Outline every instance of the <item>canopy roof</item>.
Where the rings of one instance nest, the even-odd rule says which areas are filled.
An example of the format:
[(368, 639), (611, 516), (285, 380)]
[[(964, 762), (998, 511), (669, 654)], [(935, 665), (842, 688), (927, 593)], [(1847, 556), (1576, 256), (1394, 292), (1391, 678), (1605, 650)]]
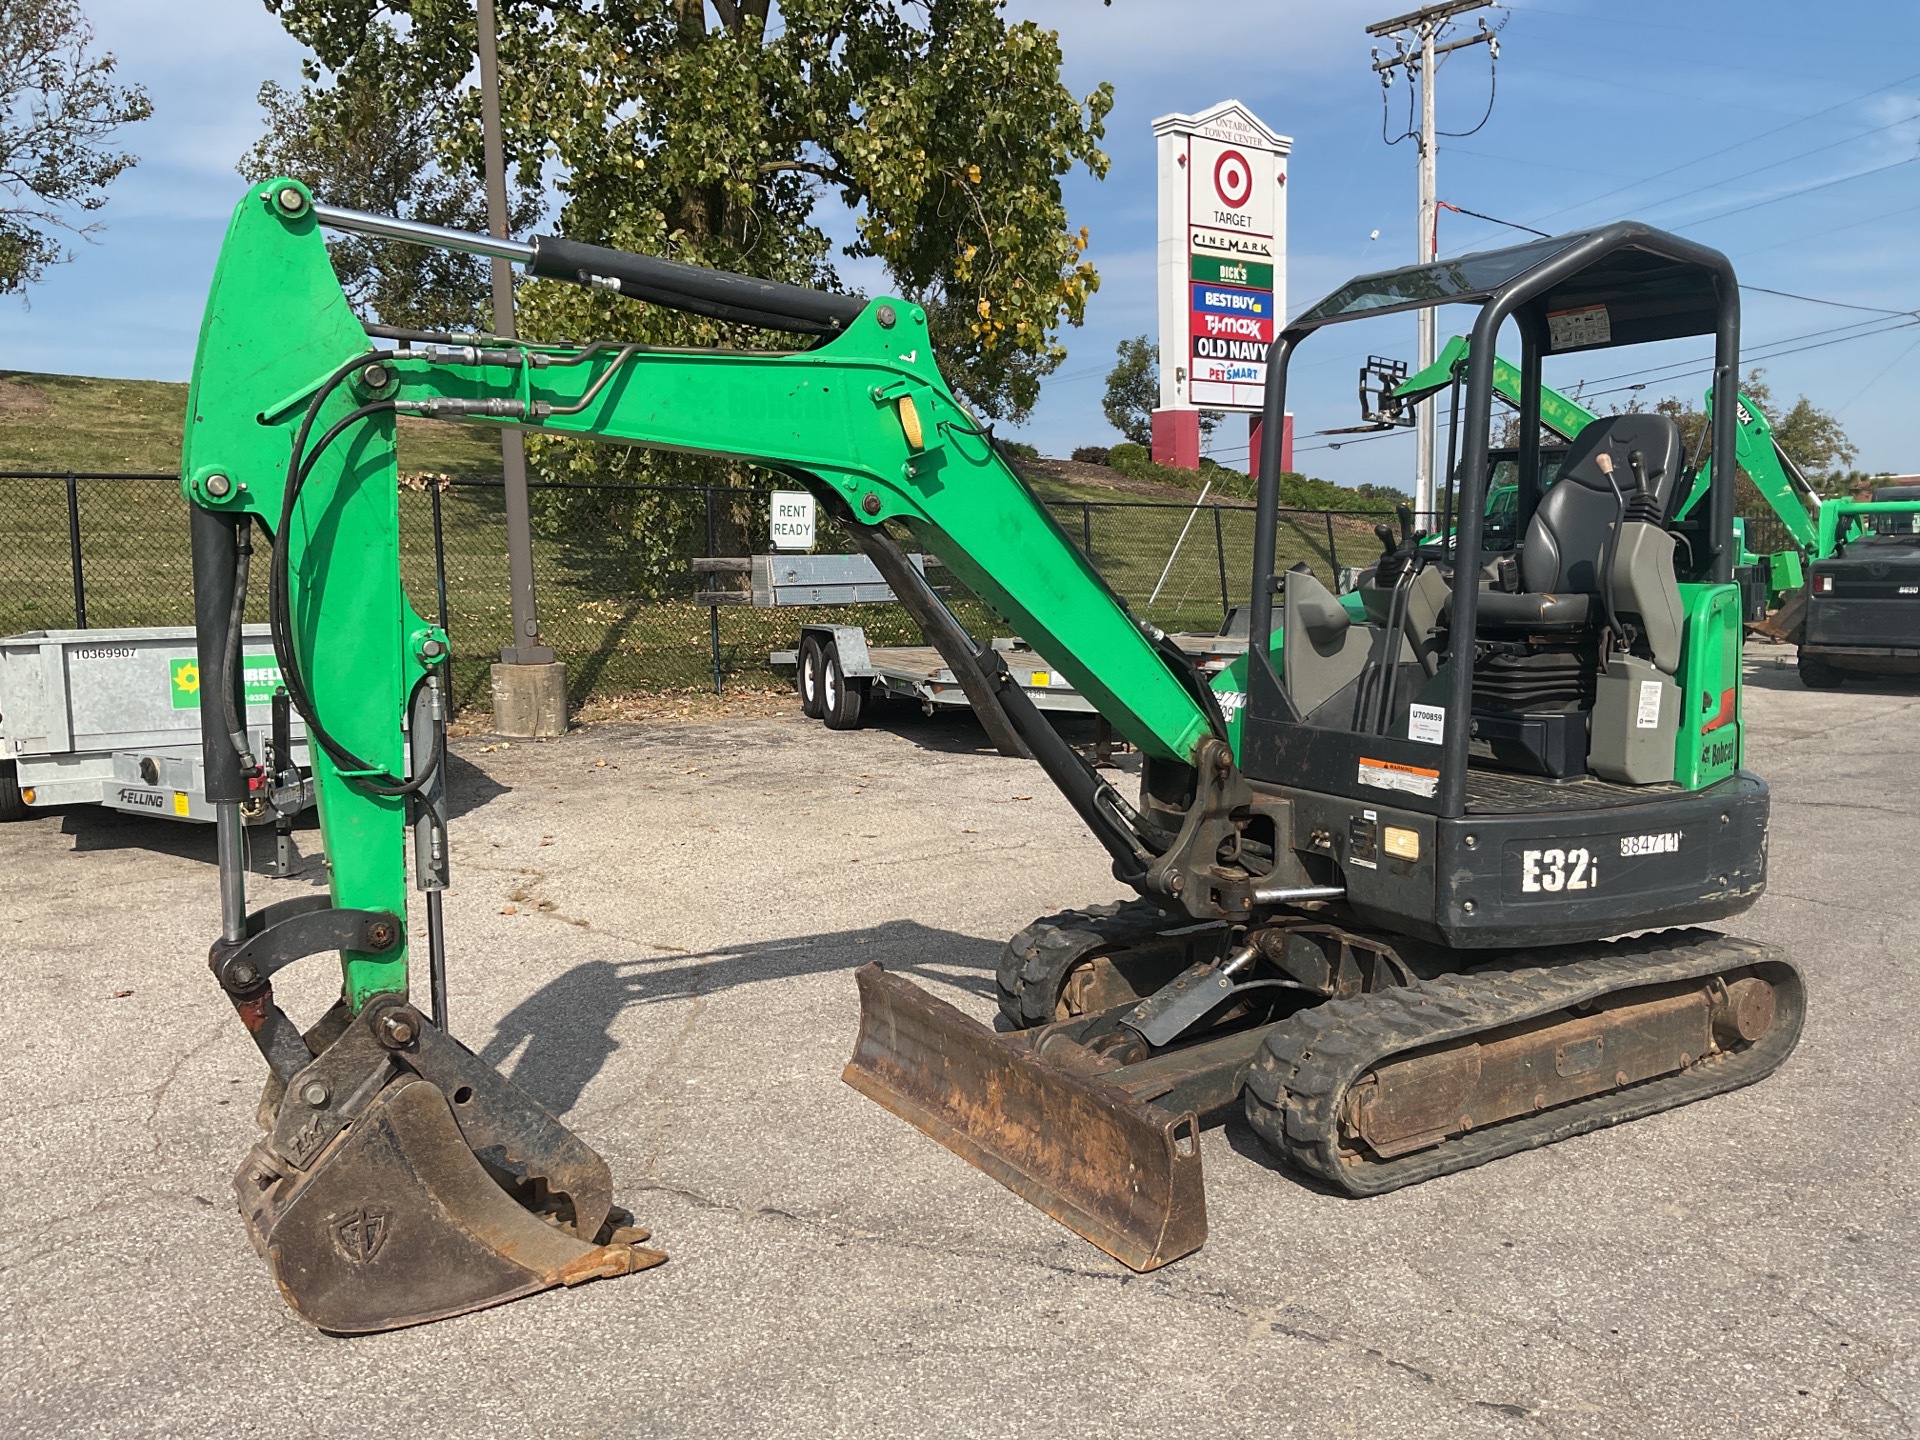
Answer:
[(1734, 303), (1737, 292), (1732, 266), (1722, 253), (1637, 222), (1625, 221), (1514, 246), (1358, 277), (1302, 312), (1286, 329), (1294, 339), (1326, 324), (1453, 303), (1483, 303), (1505, 292), (1520, 291), (1523, 297), (1513, 313), (1538, 318), (1555, 354), (1716, 332), (1721, 302)]

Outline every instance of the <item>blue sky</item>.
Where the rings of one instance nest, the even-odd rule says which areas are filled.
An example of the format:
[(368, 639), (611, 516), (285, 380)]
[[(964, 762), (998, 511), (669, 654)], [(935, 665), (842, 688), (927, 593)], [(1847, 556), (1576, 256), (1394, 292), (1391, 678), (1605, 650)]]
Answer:
[[(1442, 141), (1438, 187), (1444, 201), (1553, 232), (1633, 216), (1726, 250), (1747, 284), (1894, 312), (1920, 309), (1919, 248), (1920, 134), (1920, 7), (1907, 0), (1855, 0), (1810, 11), (1788, 1), (1518, 0), (1506, 13), (1492, 115), (1474, 136)], [(1381, 90), (1370, 69), (1365, 24), (1407, 8), (1390, 0), (1246, 0), (1232, 8), (1127, 0), (1013, 0), (1008, 9), (1061, 31), (1070, 85), (1082, 93), (1104, 78), (1118, 91), (1106, 145), (1115, 162), (1106, 182), (1074, 178), (1067, 192), (1074, 223), (1089, 225), (1104, 285), (1023, 435), (1050, 454), (1116, 438), (1098, 411), (1104, 376), (1120, 338), (1152, 330), (1155, 224), (1153, 117), (1236, 97), (1296, 143), (1290, 170), (1290, 308), (1298, 310), (1354, 273), (1406, 263), (1414, 256), (1414, 147), (1383, 144)], [(148, 85), (157, 114), (128, 137), (143, 162), (114, 187), (103, 235), (34, 291), (30, 308), (0, 307), (0, 368), (184, 380), (206, 285), (238, 181), (232, 166), (259, 129), (254, 95), (262, 80), (295, 81), (301, 54), (257, 0), (83, 0), (125, 77)], [(1920, 470), (1920, 411), (1905, 389), (1920, 372), (1920, 329), (1905, 317), (1746, 292), (1745, 351), (1763, 362), (1777, 398), (1805, 394), (1841, 415), (1868, 470)], [(1293, 372), (1301, 469), (1349, 484), (1371, 479), (1410, 487), (1411, 441), (1398, 437), (1330, 450), (1306, 432), (1355, 422), (1354, 370), (1367, 352), (1412, 357), (1412, 320), (1395, 317), (1326, 334), (1304, 348)], [(1708, 345), (1681, 343), (1556, 361), (1554, 384), (1587, 379), (1603, 400), (1703, 390), (1705, 375), (1684, 373)], [(1484, 47), (1471, 47), (1441, 69), (1441, 127), (1469, 129), (1486, 109), (1489, 76)], [(1439, 231), (1443, 255), (1512, 242), (1520, 233), (1448, 214)], [(1217, 453), (1231, 463), (1242, 439), (1237, 418), (1224, 427)]]

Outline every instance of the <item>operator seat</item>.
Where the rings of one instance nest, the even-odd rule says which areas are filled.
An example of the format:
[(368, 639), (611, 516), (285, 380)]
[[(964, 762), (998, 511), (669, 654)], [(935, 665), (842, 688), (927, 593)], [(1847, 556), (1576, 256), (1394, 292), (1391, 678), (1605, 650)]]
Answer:
[[(1665, 778), (1671, 778), (1672, 717), (1677, 713), (1677, 690), (1652, 713), (1662, 718), (1644, 757), (1637, 748), (1631, 764), (1620, 760), (1627, 676), (1642, 678), (1666, 698), (1679, 660), (1684, 613), (1672, 563), (1673, 538), (1666, 528), (1680, 487), (1684, 445), (1677, 425), (1665, 415), (1638, 413), (1595, 419), (1577, 435), (1554, 484), (1542, 495), (1519, 548), (1519, 592), (1483, 587), (1477, 597), (1472, 732), (1498, 766), (1561, 778), (1593, 772), (1634, 783), (1660, 778), (1658, 746), (1668, 746)], [(1633, 638), (1632, 654), (1616, 648), (1604, 669), (1599, 665), (1610, 597), (1614, 614)], [(1652, 494), (1643, 499), (1630, 457), (1636, 452)], [(1603, 455), (1611, 461), (1611, 477), (1599, 462)]]
[[(1484, 589), (1477, 599), (1481, 630), (1560, 628), (1602, 623), (1604, 574), (1623, 500), (1633, 498), (1636, 481), (1627, 457), (1639, 450), (1662, 518), (1669, 517), (1681, 474), (1683, 447), (1679, 427), (1670, 417), (1655, 413), (1637, 413), (1598, 418), (1584, 427), (1570, 447), (1556, 480), (1539, 502), (1519, 549), (1520, 593)], [(1611, 482), (1595, 461), (1604, 451), (1614, 465)]]

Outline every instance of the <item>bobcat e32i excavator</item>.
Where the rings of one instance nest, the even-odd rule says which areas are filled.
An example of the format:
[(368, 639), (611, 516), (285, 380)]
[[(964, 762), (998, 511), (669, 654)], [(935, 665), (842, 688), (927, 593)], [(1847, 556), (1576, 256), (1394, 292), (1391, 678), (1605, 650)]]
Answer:
[[(1690, 464), (1662, 416), (1616, 416), (1583, 429), (1547, 494), (1524, 482), (1518, 565), (1484, 574), (1479, 556), (1494, 340), (1509, 318), (1523, 337), (1522, 474), (1538, 464), (1542, 354), (1708, 333), (1716, 336), (1716, 453), (1731, 454), (1739, 321), (1733, 272), (1719, 253), (1632, 223), (1354, 281), (1305, 313), (1273, 347), (1246, 659), (1208, 684), (1165, 637), (1134, 620), (941, 379), (919, 306), (809, 291), (543, 236), (526, 245), (323, 207), (296, 181), (252, 188), (233, 213), (200, 338), (185, 435), (209, 797), (218, 802), (222, 925), (212, 969), (270, 1068), (260, 1139), (234, 1179), (248, 1231), (294, 1310), (329, 1331), (371, 1331), (420, 1322), (658, 1262), (616, 1210), (604, 1161), (448, 1034), (444, 997), (446, 635), (413, 611), (400, 585), (394, 424), (407, 413), (732, 456), (791, 476), (840, 516), (950, 665), (1025, 743), (1141, 898), (1041, 921), (1013, 939), (1000, 970), (1001, 1034), (871, 964), (859, 969), (860, 1035), (845, 1078), (1131, 1266), (1150, 1270), (1198, 1247), (1206, 1231), (1197, 1134), (1203, 1119), (1238, 1101), (1284, 1163), (1354, 1194), (1371, 1194), (1754, 1082), (1792, 1050), (1804, 1012), (1799, 972), (1770, 948), (1697, 928), (1743, 911), (1764, 888), (1768, 792), (1741, 767), (1739, 600), (1730, 576), (1732, 467), (1688, 523), (1672, 519)], [(1452, 443), (1463, 448), (1455, 546), (1385, 531), (1381, 563), (1345, 604), (1304, 572), (1274, 573), (1280, 421), (1291, 354), (1318, 329), (1360, 316), (1448, 303), (1480, 307)], [(321, 225), (511, 259), (535, 274), (805, 338), (806, 349), (738, 352), (393, 333), (360, 323), (331, 273)], [(245, 748), (235, 655), (257, 528), (273, 543), (266, 589), (282, 675), (308, 725), (331, 894), (247, 909), (239, 807), (270, 779)], [(1137, 804), (1088, 766), (927, 589), (888, 526), (903, 529), (1032, 642), (1144, 756)], [(340, 1001), (304, 1031), (273, 1000), (278, 970), (333, 951), (343, 967)], [(428, 1006), (409, 997), (408, 833), (428, 950)]]

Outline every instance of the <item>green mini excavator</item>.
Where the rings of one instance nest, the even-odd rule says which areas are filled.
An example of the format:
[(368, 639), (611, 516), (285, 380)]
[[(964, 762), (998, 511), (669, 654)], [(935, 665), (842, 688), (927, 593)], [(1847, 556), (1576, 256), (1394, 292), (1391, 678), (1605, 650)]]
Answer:
[[(413, 1324), (658, 1263), (621, 1210), (601, 1157), (453, 1037), (447, 1025), (440, 897), (448, 878), (445, 754), (447, 635), (412, 609), (400, 584), (394, 425), (412, 414), (731, 456), (790, 476), (839, 518), (972, 691), (1019, 737), (1106, 851), (1134, 901), (1044, 918), (1012, 939), (998, 971), (1002, 1028), (994, 1031), (875, 964), (857, 970), (861, 1031), (845, 1079), (1137, 1270), (1173, 1261), (1205, 1238), (1198, 1131), (1235, 1104), (1283, 1164), (1354, 1195), (1369, 1195), (1752, 1083), (1781, 1063), (1802, 1027), (1803, 982), (1784, 955), (1707, 928), (1749, 907), (1765, 885), (1768, 790), (1742, 766), (1739, 600), (1732, 578), (1731, 467), (1687, 517), (1675, 512), (1697, 463), (1661, 416), (1598, 418), (1572, 438), (1555, 485), (1537, 487), (1541, 356), (1699, 334), (1716, 336), (1714, 454), (1732, 453), (1739, 300), (1727, 259), (1684, 239), (1629, 223), (1352, 281), (1295, 320), (1269, 358), (1248, 656), (1209, 682), (1166, 637), (1134, 619), (942, 380), (920, 306), (821, 293), (545, 236), (521, 244), (332, 208), (284, 178), (249, 190), (235, 210), (212, 285), (190, 392), (183, 485), (190, 503), (208, 796), (219, 804), (221, 930), (210, 965), (269, 1069), (260, 1138), (234, 1178), (246, 1227), (291, 1307), (321, 1328), (352, 1333)], [(1303, 570), (1275, 573), (1280, 422), (1292, 354), (1319, 330), (1363, 316), (1455, 303), (1478, 307), (1453, 435), (1461, 453), (1458, 545), (1437, 548), (1383, 526), (1381, 559), (1346, 604)], [(357, 319), (329, 267), (322, 226), (507, 258), (533, 274), (796, 337), (791, 350), (740, 352), (392, 332)], [(240, 807), (277, 780), (248, 750), (236, 649), (258, 533), (268, 544), (267, 607), (286, 690), (309, 726), (329, 893), (248, 908)], [(935, 555), (1067, 676), (1144, 758), (1137, 799), (1086, 763), (927, 587), (894, 532)], [(1508, 320), (1522, 333), (1519, 536), (1513, 566), (1472, 564), (1480, 552), (1495, 336)], [(341, 964), (339, 1001), (302, 1026), (274, 998), (278, 972), (328, 954)], [(408, 984), (416, 947), (427, 953), (424, 1005)], [(408, 912), (408, 850), (423, 926)]]

